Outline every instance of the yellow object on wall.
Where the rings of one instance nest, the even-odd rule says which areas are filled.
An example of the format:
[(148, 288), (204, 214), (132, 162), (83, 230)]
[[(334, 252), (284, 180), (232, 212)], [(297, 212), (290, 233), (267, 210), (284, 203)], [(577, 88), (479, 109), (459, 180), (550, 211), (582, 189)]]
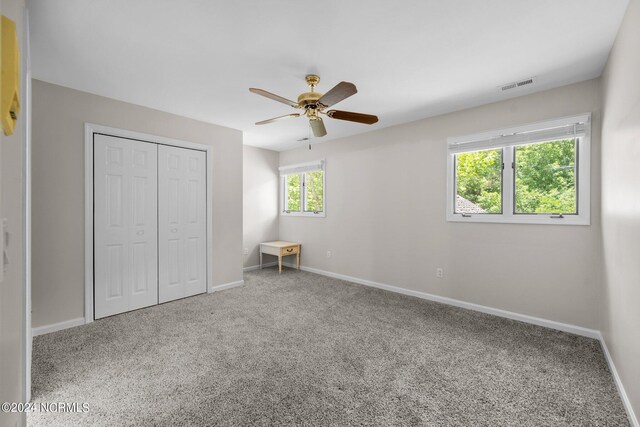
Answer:
[(1, 103), (0, 107), (2, 127), (5, 135), (9, 135), (13, 134), (20, 107), (19, 98), (20, 72), (19, 65), (19, 50), (15, 22), (2, 15), (1, 20), (1, 61), (0, 65), (1, 71)]

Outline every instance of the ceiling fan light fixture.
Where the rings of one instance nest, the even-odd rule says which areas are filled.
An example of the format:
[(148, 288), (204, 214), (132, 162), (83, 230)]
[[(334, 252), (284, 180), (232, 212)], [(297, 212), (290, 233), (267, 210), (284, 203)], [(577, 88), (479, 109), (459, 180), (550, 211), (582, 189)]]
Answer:
[(339, 83), (326, 93), (324, 94), (315, 91), (315, 88), (320, 81), (320, 77), (313, 74), (305, 76), (305, 80), (309, 86), (310, 90), (299, 95), (297, 99), (297, 103), (288, 99), (257, 88), (249, 88), (251, 92), (288, 105), (295, 108), (304, 109), (303, 113), (291, 114), (257, 122), (256, 125), (260, 125), (286, 118), (291, 117), (307, 116), (311, 128), (315, 137), (320, 137), (325, 136), (327, 132), (322, 119), (318, 114), (324, 114), (331, 118), (348, 121), (366, 124), (372, 124), (377, 122), (378, 118), (373, 115), (335, 110), (323, 111), (327, 108), (357, 93), (357, 87), (352, 83), (343, 81)]
[(322, 119), (321, 118), (316, 116), (316, 117), (310, 119), (309, 121), (314, 137), (322, 137), (326, 135), (327, 133), (326, 128)]

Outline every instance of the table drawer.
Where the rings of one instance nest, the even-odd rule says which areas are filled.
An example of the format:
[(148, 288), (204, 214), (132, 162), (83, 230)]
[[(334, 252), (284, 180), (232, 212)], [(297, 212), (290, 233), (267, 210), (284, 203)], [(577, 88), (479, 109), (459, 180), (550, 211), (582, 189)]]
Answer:
[(285, 247), (281, 248), (281, 254), (282, 256), (289, 255), (298, 254), (299, 250), (299, 246), (291, 246), (289, 247)]

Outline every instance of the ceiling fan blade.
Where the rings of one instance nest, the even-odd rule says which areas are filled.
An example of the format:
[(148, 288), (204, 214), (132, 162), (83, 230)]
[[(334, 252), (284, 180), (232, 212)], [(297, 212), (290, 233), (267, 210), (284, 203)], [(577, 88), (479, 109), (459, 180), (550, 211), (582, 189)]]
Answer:
[(292, 113), (294, 114), (290, 114), (281, 116), (266, 120), (254, 123), (257, 125), (261, 125), (270, 123), (281, 120), (287, 118), (294, 117), (298, 117), (301, 115), (298, 113)]
[(261, 89), (255, 88), (249, 88), (250, 92), (263, 96), (268, 98), (288, 105), (295, 108), (299, 108), (299, 107), (298, 103), (285, 98), (266, 91)]
[(321, 97), (317, 102), (325, 106), (325, 107), (329, 107), (357, 93), (357, 88), (353, 83), (342, 81), (335, 86)]
[(329, 117), (336, 119), (349, 121), (361, 123), (370, 125), (378, 122), (378, 117), (374, 115), (352, 112), (336, 110), (331, 110), (326, 113)]
[(322, 119), (318, 117), (317, 119), (310, 119), (310, 125), (312, 130), (315, 137), (322, 137), (326, 135), (327, 133), (326, 129), (322, 120)]

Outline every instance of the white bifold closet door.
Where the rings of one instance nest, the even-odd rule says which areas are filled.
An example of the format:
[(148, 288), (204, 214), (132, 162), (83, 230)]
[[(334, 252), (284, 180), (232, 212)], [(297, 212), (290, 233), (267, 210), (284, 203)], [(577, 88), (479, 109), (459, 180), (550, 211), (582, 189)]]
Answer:
[(206, 157), (205, 152), (161, 145), (158, 148), (158, 217), (159, 303), (206, 292), (207, 283), (206, 242), (207, 229), (206, 222)]
[(96, 319), (152, 305), (158, 304), (157, 247), (158, 238), (157, 215), (157, 145), (123, 138), (94, 134), (94, 315)]

